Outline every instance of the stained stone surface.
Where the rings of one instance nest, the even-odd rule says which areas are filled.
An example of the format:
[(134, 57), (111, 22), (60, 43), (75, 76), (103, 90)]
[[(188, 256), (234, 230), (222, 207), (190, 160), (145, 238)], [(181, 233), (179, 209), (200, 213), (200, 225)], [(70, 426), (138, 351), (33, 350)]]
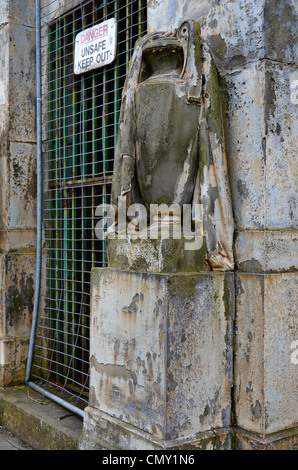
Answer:
[(109, 267), (120, 270), (143, 271), (159, 273), (166, 272), (170, 273), (183, 272), (197, 272), (206, 268), (205, 257), (205, 249), (195, 249), (197, 242), (195, 238), (189, 239), (176, 239), (170, 238), (151, 240), (153, 239), (133, 239), (128, 237), (127, 239), (115, 239), (108, 240), (107, 248), (108, 262)]
[(91, 351), (91, 393), (89, 405), (148, 434), (152, 438), (163, 442), (194, 437), (198, 433), (215, 428), (223, 428), (230, 425), (231, 403), (232, 361), (233, 274), (154, 274), (106, 269), (94, 269), (92, 276)]
[(292, 273), (272, 274), (242, 274), (236, 276), (236, 316), (235, 383), (235, 402), (238, 425), (242, 428), (264, 436), (297, 426), (297, 399), (298, 381), (297, 364), (293, 363), (292, 357), (293, 349), (291, 345), (297, 338), (298, 331), (297, 310), (297, 294), (298, 276)]
[(36, 244), (36, 199), (37, 195), (36, 172), (36, 103), (35, 54), (36, 50), (35, 17), (35, 4), (28, 0), (1, 0), (0, 5), (0, 35), (1, 47), (0, 70), (0, 386), (7, 386), (24, 380), (30, 334), (34, 291)]

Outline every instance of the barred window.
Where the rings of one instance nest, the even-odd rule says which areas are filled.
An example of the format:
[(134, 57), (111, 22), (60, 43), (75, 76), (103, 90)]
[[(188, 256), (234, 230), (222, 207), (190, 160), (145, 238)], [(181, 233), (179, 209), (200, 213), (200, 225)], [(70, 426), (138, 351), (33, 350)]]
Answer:
[[(42, 71), (43, 169), (44, 192), (43, 203), (43, 244), (41, 294), (31, 380), (81, 409), (88, 403), (89, 381), (89, 332), (90, 274), (92, 267), (104, 267), (106, 263), (105, 243), (95, 237), (95, 210), (98, 205), (109, 201), (122, 89), (126, 76), (135, 41), (146, 32), (146, 0), (109, 1), (93, 0), (82, 2), (63, 2), (78, 6), (65, 13), (59, 9), (60, 2), (44, 0), (41, 5), (42, 39), (41, 45)], [(117, 22), (117, 47), (116, 60), (111, 65), (78, 75), (74, 75), (74, 54), (75, 38), (78, 33), (111, 18), (115, 18)]]

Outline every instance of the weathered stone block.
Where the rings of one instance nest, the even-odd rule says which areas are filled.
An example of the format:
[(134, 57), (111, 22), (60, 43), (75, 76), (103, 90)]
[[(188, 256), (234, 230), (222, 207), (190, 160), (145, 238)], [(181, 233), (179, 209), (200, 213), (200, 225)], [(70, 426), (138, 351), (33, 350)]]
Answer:
[[(286, 63), (297, 63), (297, 35), (298, 5), (294, 0), (284, 0), (281, 2), (278, 0), (265, 0), (264, 17), (265, 47), (266, 57), (275, 61), (283, 61)], [(276, 33), (278, 28), (278, 35)]]
[(31, 144), (17, 143), (11, 142), (10, 149), (9, 167), (10, 173), (10, 188), (8, 214), (8, 229), (36, 229), (36, 197), (37, 193), (36, 168), (36, 146)]
[(296, 91), (298, 87), (298, 76), (297, 67), (289, 66), (285, 64), (266, 61), (265, 82), (265, 128), (266, 134), (265, 149), (266, 161), (265, 188), (264, 192), (265, 198), (265, 227), (271, 229), (297, 228), (298, 214), (296, 204), (297, 178), (296, 161), (298, 126), (298, 107), (293, 98), (291, 84), (296, 83)]
[(29, 337), (31, 322), (31, 318), (33, 310), (34, 287), (35, 267), (35, 254), (6, 254), (3, 258), (2, 263), (4, 264), (2, 271), (4, 277), (3, 288), (4, 286), (5, 309), (0, 315), (3, 322), (3, 325), (0, 331), (0, 336), (12, 338), (13, 337)]
[(160, 1), (148, 0), (148, 20), (150, 31), (161, 31), (176, 27), (184, 18), (190, 18), (200, 22), (204, 39), (209, 43), (217, 62), (225, 69), (240, 67), (246, 63), (266, 57), (278, 61), (284, 61), (288, 63), (297, 63), (297, 37), (296, 30), (298, 11), (297, 4), (292, 0), (285, 0), (281, 2), (277, 0), (259, 0), (252, 5), (249, 0), (240, 0), (234, 1), (224, 0), (219, 3), (213, 0), (203, 0), (199, 2), (182, 0), (166, 0)]
[(103, 412), (96, 408), (88, 406), (84, 411), (84, 425), (79, 447), (80, 450), (105, 450), (112, 449), (153, 450), (190, 450), (194, 451), (203, 450), (230, 450), (232, 446), (232, 436), (228, 429), (224, 428), (216, 429), (196, 434), (195, 440), (184, 439), (180, 439), (172, 441), (163, 441), (112, 416)]
[(205, 0), (200, 2), (180, 0), (173, 0), (157, 1), (149, 0), (148, 5), (148, 20), (150, 30), (162, 31), (177, 27), (183, 19), (190, 18), (200, 22), (203, 37), (211, 48), (217, 65), (224, 68), (242, 67), (246, 62), (250, 62), (264, 56), (264, 34), (263, 30), (264, 12), (264, 6), (265, 0), (255, 2), (253, 9), (251, 3), (244, 0), (233, 2), (229, 0), (224, 0), (219, 3), (212, 0)]
[(6, 250), (7, 244), (6, 245), (7, 237), (7, 192), (7, 157), (0, 157), (0, 250)]
[(240, 230), (259, 230), (264, 228), (265, 186), (264, 142), (265, 134), (264, 109), (265, 104), (263, 91), (265, 80), (265, 67), (263, 62), (258, 62), (246, 66), (240, 71), (232, 75), (225, 76), (228, 91), (227, 106), (227, 126), (228, 130), (226, 134), (227, 140), (229, 172), (236, 227)]
[(25, 376), (26, 361), (27, 359), (33, 307), (35, 268), (35, 256), (33, 253), (21, 254), (11, 254), (0, 254), (0, 386), (6, 386), (14, 382), (23, 381)]
[[(6, 249), (10, 252), (15, 253), (16, 251), (20, 253), (32, 253), (36, 246), (36, 229), (14, 229), (16, 230), (3, 231), (2, 236), (3, 234), (3, 240), (6, 240)], [(0, 233), (0, 241), (1, 239), (1, 231)], [(1, 242), (0, 245), (1, 248)]]
[[(5, 384), (7, 385), (8, 376), (12, 378), (17, 375), (20, 381), (19, 373), (16, 374), (12, 371), (19, 370), (20, 364), (22, 364), (22, 374), (24, 373), (26, 357), (28, 350), (28, 346), (33, 308), (35, 265), (35, 258), (34, 254), (20, 255), (22, 254), (3, 254), (1, 257), (0, 286), (0, 329), (1, 351), (0, 361), (5, 370)], [(24, 374), (21, 378), (24, 379)]]
[[(186, 439), (194, 442), (196, 434), (215, 428), (229, 427), (231, 412), (232, 356), (233, 278), (232, 273), (184, 274), (154, 274), (106, 269), (94, 269), (92, 275), (91, 343), (90, 352), (91, 369), (90, 414), (94, 408), (106, 415), (146, 433), (148, 439), (158, 442), (162, 447), (167, 443)], [(106, 435), (106, 444), (114, 446), (113, 436)]]
[(43, 14), (46, 19), (47, 17), (47, 22), (49, 23), (60, 15), (62, 15), (76, 7), (81, 4), (81, 0), (54, 0), (49, 3), (44, 4), (43, 7)]
[(280, 272), (289, 271), (293, 272), (298, 266), (297, 234), (293, 231), (267, 231), (236, 231), (235, 244), (236, 261), (238, 270), (243, 272), (260, 273), (268, 271), (275, 271)]
[(6, 340), (0, 339), (0, 387), (5, 387), (12, 384), (12, 383), (23, 382), (25, 374), (29, 345), (29, 339), (25, 340), (25, 339), (18, 338), (16, 339), (12, 339)]
[(196, 249), (192, 250), (186, 249), (186, 242), (191, 248), (191, 243), (195, 243), (196, 240), (188, 241), (183, 238), (179, 239), (175, 239), (171, 238), (167, 239), (135, 239), (128, 238), (124, 239), (108, 239), (107, 249), (108, 263), (109, 267), (121, 270), (142, 271), (159, 273), (164, 272), (174, 273), (177, 272), (195, 272), (199, 270), (203, 270), (205, 266), (204, 264), (205, 252), (204, 248), (201, 250)]
[(298, 126), (297, 104), (293, 102), (293, 89), (291, 85), (298, 78), (296, 68), (281, 64), (272, 64), (269, 60), (248, 65), (239, 72), (224, 77), (227, 88), (227, 141), (229, 169), (234, 211), (237, 228), (241, 230), (286, 229), (292, 229), (296, 227), (297, 216), (295, 203), (296, 173), (294, 168), (295, 164), (295, 154)]
[(9, 70), (9, 25), (5, 22), (4, 25), (0, 26), (1, 55), (0, 58), (0, 157), (7, 154), (7, 137), (9, 118), (8, 108), (9, 106), (9, 79), (7, 71)]
[(9, 9), (8, 0), (2, 0), (1, 4), (0, 15), (0, 27), (4, 24), (8, 22), (9, 14)]
[(293, 429), (279, 433), (275, 433), (269, 436), (261, 438), (259, 435), (252, 433), (239, 429), (237, 429), (235, 433), (235, 450), (297, 450), (298, 446), (298, 429)]
[(35, 3), (30, 0), (14, 0), (10, 2), (9, 10), (10, 8), (10, 17), (13, 22), (22, 25), (29, 26), (35, 28), (35, 10), (36, 6)]
[(9, 26), (10, 39), (11, 43), (9, 50), (10, 64), (9, 84), (10, 88), (10, 96), (14, 96), (9, 105), (9, 113), (10, 123), (9, 136), (11, 140), (21, 142), (36, 142), (36, 78), (35, 57), (36, 53), (35, 48), (35, 29), (20, 25), (11, 23)]
[[(169, 0), (165, 2), (148, 2), (149, 28), (153, 30), (163, 30), (175, 27), (185, 18), (193, 18), (200, 22), (202, 38), (206, 41), (221, 72), (223, 84), (226, 88), (227, 122), (226, 133), (231, 187), (236, 226), (241, 230), (278, 229), (294, 228), (297, 218), (295, 203), (296, 172), (294, 168), (297, 130), (297, 106), (291, 98), (295, 82), (298, 78), (296, 68), (293, 64), (297, 61), (295, 30), (298, 11), (292, 0), (278, 2), (260, 1), (251, 8), (251, 3), (244, 0), (237, 2), (226, 1), (219, 6), (212, 1), (196, 2), (188, 2), (177, 0)], [(265, 60), (259, 60), (270, 57), (275, 61)], [(276, 27), (280, 31), (276, 39)]]
[(5, 306), (5, 254), (0, 253), (0, 337), (4, 337), (5, 325), (5, 320), (4, 316)]
[(235, 399), (237, 422), (241, 428), (258, 433), (262, 436), (293, 427), (298, 423), (297, 405), (298, 365), (293, 363), (292, 358), (293, 351), (292, 346), (298, 337), (297, 307), (297, 275), (292, 272), (282, 274), (263, 274), (259, 275), (243, 274), (237, 274), (236, 321), (235, 391)]

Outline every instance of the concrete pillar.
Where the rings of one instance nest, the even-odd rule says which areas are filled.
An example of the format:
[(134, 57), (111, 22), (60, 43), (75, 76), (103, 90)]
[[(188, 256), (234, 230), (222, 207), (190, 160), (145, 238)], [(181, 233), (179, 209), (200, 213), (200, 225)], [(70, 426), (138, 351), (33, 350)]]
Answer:
[(18, 1), (1, 0), (0, 17), (0, 35), (1, 47), (0, 70), (0, 386), (4, 386), (24, 380), (33, 305), (35, 266), (36, 222), (36, 162), (35, 87), (35, 2), (16, 0)]
[[(172, 255), (177, 241), (164, 240), (163, 242), (145, 240), (141, 242), (122, 244), (122, 255), (118, 261), (122, 267), (131, 268), (132, 257), (139, 271), (116, 269), (117, 259), (111, 261), (112, 267), (105, 269), (94, 269), (92, 277), (92, 295), (90, 351), (91, 376), (89, 405), (85, 412), (85, 422), (81, 448), (103, 449), (107, 448), (128, 449), (228, 449), (232, 446), (230, 429), (232, 406), (231, 395), (233, 364), (232, 338), (234, 307), (234, 273), (198, 273), (191, 269), (187, 272), (178, 272)], [(139, 270), (142, 265), (147, 267), (146, 273)], [(159, 242), (164, 246), (154, 250)], [(159, 255), (163, 251), (162, 263)]]
[[(297, 444), (297, 393), (298, 367), (294, 349), (298, 339), (296, 306), (297, 276), (295, 271), (297, 263), (297, 216), (295, 217), (295, 174), (294, 162), (297, 151), (297, 97), (298, 81), (296, 45), (297, 4), (292, 0), (278, 1), (261, 0), (254, 2), (248, 0), (224, 1), (148, 0), (148, 31), (168, 31), (188, 19), (199, 21), (203, 38), (209, 46), (221, 76), (222, 93), (225, 97), (227, 152), (235, 222), (235, 310), (234, 389), (231, 398), (233, 420), (228, 421), (232, 437), (231, 448), (244, 449), (293, 449)], [(132, 394), (136, 391), (133, 375), (127, 376), (127, 385), (119, 390), (115, 369), (107, 373), (106, 365), (112, 363), (112, 345), (135, 364), (133, 352), (142, 334), (132, 343), (126, 336), (126, 348), (123, 349), (127, 325), (120, 316), (136, 297), (137, 291), (123, 291), (123, 302), (117, 294), (119, 311), (111, 296), (113, 284), (104, 284), (109, 276), (119, 276), (116, 272), (105, 271), (94, 276), (93, 289), (102, 285), (104, 290), (93, 293), (93, 301), (100, 316), (105, 314), (98, 305), (110, 299), (117, 331), (123, 334), (119, 343), (107, 333), (103, 323), (103, 342), (108, 345), (106, 353), (91, 366), (91, 379), (97, 388), (92, 391), (90, 406), (86, 412), (85, 432), (104, 439), (101, 446), (130, 447), (144, 444), (144, 436), (149, 437), (149, 446), (153, 445), (152, 432), (131, 416), (132, 422), (127, 421), (128, 412), (125, 408), (120, 412), (123, 396), (129, 397), (131, 380)], [(195, 345), (203, 330), (198, 329), (190, 341), (189, 347), (193, 351), (192, 361), (200, 355)], [(205, 413), (211, 427), (214, 423), (222, 430), (223, 423), (216, 420), (216, 414), (210, 406)], [(202, 416), (199, 406), (203, 391), (198, 389), (193, 405), (196, 418)], [(152, 282), (151, 297), (157, 301), (156, 287), (160, 282), (159, 275), (149, 279), (147, 286)], [(173, 304), (167, 287), (172, 275), (164, 281), (164, 299)], [(170, 386), (170, 369), (164, 369), (164, 387)], [(117, 354), (114, 364), (122, 371), (127, 371), (127, 364), (119, 363)], [(186, 383), (188, 379), (187, 361), (180, 377)], [(143, 277), (141, 272), (130, 276), (135, 279), (135, 288)], [(156, 445), (166, 447), (171, 444), (162, 436)], [(138, 315), (129, 314), (127, 309), (127, 322), (135, 322)], [(181, 345), (175, 344), (172, 355), (180, 355)], [(180, 406), (176, 401), (177, 431)], [(98, 334), (97, 353), (103, 352)], [(222, 352), (220, 338), (216, 337), (218, 350)], [(208, 367), (202, 371), (202, 376), (209, 377)], [(200, 319), (199, 303), (195, 303), (196, 313)], [(99, 323), (94, 318), (94, 336)], [(131, 435), (140, 435), (140, 440), (131, 440)], [(139, 366), (148, 369), (144, 361), (143, 357)], [(207, 430), (199, 426), (195, 429), (199, 432)], [(199, 446), (205, 446), (201, 435)], [(172, 333), (169, 323), (168, 339)], [(219, 319), (221, 306), (217, 305)], [(209, 448), (214, 448), (214, 444), (209, 442)], [(131, 294), (130, 304), (126, 295)], [(92, 407), (99, 410), (92, 414)], [(178, 432), (180, 439), (186, 436)], [(163, 416), (167, 423), (166, 410)], [(103, 428), (96, 426), (100, 421)]]
[(229, 167), (236, 227), (235, 239), (236, 283), (235, 378), (235, 411), (237, 448), (293, 448), (297, 442), (297, 397), (298, 366), (295, 362), (293, 350), (298, 339), (297, 325), (297, 244), (297, 213), (295, 217), (295, 158), (297, 146), (298, 120), (297, 91), (298, 87), (296, 26), (298, 13), (296, 4), (293, 0), (277, 1), (261, 0), (253, 3), (245, 0), (217, 2), (190, 2), (170, 0), (166, 2), (149, 2), (149, 24), (151, 29), (162, 29), (177, 25), (182, 18), (191, 17), (200, 21), (203, 37), (209, 44), (220, 72), (227, 105), (227, 130)]
[(149, 2), (149, 24), (151, 29), (162, 29), (177, 25), (182, 18), (190, 17), (199, 20), (202, 28), (202, 35), (209, 44), (220, 72), (226, 95), (228, 152), (230, 177), (236, 226), (235, 242), (236, 272), (236, 287), (235, 409), (237, 444), (238, 448), (292, 448), (297, 440), (297, 393), (298, 367), (293, 360), (293, 349), (298, 339), (296, 306), (297, 278), (295, 271), (297, 267), (297, 214), (295, 217), (295, 159), (297, 144), (297, 90), (298, 86), (296, 29), (297, 19), (297, 4), (291, 0), (281, 2), (264, 0), (252, 3), (245, 0), (223, 2), (219, 5), (212, 1), (192, 2), (170, 0), (166, 2)]
[(297, 443), (297, 362), (293, 358), (291, 346), (297, 334), (297, 313), (294, 308), (297, 303), (297, 278), (290, 273), (257, 274), (247, 273), (237, 275), (236, 300), (237, 317), (236, 324), (235, 390), (235, 409), (238, 427), (237, 432), (237, 447), (245, 449), (293, 449)]

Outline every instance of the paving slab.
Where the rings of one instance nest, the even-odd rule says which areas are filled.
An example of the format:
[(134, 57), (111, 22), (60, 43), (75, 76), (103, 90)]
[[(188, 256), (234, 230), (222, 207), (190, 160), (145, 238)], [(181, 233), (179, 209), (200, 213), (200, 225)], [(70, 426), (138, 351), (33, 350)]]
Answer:
[(12, 434), (3, 433), (1, 440), (5, 446), (16, 445), (16, 441), (11, 438), (14, 436), (35, 450), (77, 450), (82, 430), (83, 422), (81, 418), (68, 412), (65, 408), (58, 405), (37, 392), (26, 386), (0, 388), (0, 429), (5, 430)]
[(24, 443), (19, 439), (7, 430), (1, 426), (0, 427), (0, 451), (5, 450), (33, 450), (32, 448)]

